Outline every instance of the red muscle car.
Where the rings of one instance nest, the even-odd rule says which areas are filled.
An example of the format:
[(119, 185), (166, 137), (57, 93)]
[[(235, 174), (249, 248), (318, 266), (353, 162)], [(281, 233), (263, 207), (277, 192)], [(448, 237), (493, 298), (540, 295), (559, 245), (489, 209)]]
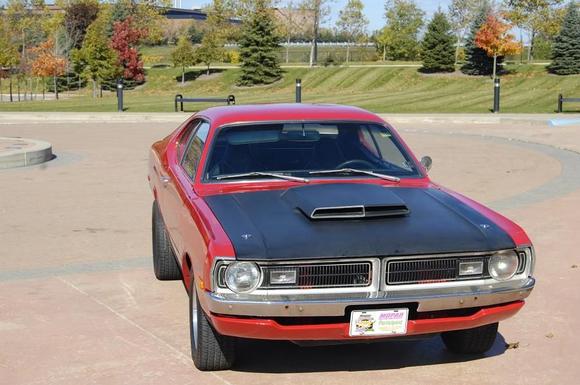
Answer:
[(448, 350), (475, 355), (489, 350), (495, 341), (499, 322), (518, 313), (533, 288), (534, 251), (530, 239), (518, 225), (478, 203), (431, 181), (427, 175), (431, 161), (427, 156), (420, 163), (393, 128), (377, 116), (358, 108), (332, 105), (276, 104), (211, 108), (194, 115), (167, 137), (153, 145), (150, 154), (149, 179), (153, 194), (153, 262), (156, 277), (161, 280), (183, 280), (190, 298), (189, 305), (192, 359), (200, 370), (230, 369), (235, 360), (235, 339), (244, 338), (294, 341), (299, 344), (351, 342), (440, 334)]

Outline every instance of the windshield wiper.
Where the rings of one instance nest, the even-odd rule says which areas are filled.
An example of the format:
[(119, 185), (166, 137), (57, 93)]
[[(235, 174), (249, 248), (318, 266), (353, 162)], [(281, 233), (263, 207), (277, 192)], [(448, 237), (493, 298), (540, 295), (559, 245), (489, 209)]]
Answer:
[(308, 173), (312, 175), (321, 174), (362, 174), (372, 176), (386, 180), (394, 182), (400, 182), (400, 178), (393, 176), (387, 175), (366, 170), (362, 170), (350, 168), (345, 168), (341, 169), (325, 170), (317, 171), (313, 171)]
[(309, 179), (304, 178), (285, 175), (277, 173), (265, 172), (250, 172), (246, 173), (226, 175), (219, 175), (215, 177), (216, 180), (235, 179), (250, 177), (261, 177), (259, 176), (271, 177), (304, 183), (308, 183)]

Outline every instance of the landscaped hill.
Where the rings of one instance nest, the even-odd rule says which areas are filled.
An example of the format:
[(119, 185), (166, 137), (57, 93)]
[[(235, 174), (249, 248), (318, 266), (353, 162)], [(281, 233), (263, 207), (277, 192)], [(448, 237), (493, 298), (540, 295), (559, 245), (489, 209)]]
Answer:
[[(234, 85), (240, 69), (234, 68), (216, 70), (209, 76), (203, 75), (203, 69), (192, 69), (188, 74), (189, 80), (183, 88), (178, 81), (180, 70), (171, 68), (155, 68), (147, 71), (147, 83), (125, 94), (125, 107), (132, 112), (173, 111), (173, 96), (178, 93), (187, 96), (226, 96), (233, 93), (241, 104), (255, 103), (288, 102), (294, 101), (294, 84), (296, 78), (303, 78), (303, 102), (335, 103), (355, 105), (377, 112), (404, 112), (408, 113), (433, 112), (475, 113), (488, 112), (492, 105), (493, 87), (491, 80), (486, 77), (470, 77), (458, 74), (440, 75), (427, 75), (419, 73), (416, 68), (373, 67), (286, 68), (283, 80), (269, 86), (249, 88), (239, 88)], [(548, 113), (555, 111), (558, 93), (562, 93), (566, 96), (580, 96), (580, 76), (559, 76), (548, 74), (542, 66), (507, 67), (514, 73), (502, 76), (502, 112)], [(7, 103), (0, 103), (0, 111), (116, 111), (116, 99), (113, 93), (106, 92), (102, 99), (92, 99), (90, 89), (78, 94), (72, 93), (67, 99), (58, 101)], [(203, 108), (209, 104), (197, 105), (187, 104), (186, 109), (191, 110)]]

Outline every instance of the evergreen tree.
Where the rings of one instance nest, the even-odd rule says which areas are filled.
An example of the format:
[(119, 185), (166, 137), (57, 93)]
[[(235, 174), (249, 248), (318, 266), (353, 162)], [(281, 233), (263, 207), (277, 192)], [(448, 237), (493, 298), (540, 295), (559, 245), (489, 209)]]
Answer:
[(75, 72), (79, 73), (88, 80), (92, 81), (93, 97), (97, 96), (98, 83), (113, 80), (122, 73), (122, 69), (118, 63), (118, 58), (116, 52), (111, 48), (110, 43), (106, 33), (109, 17), (106, 12), (102, 12), (92, 24), (88, 28), (81, 49), (77, 50), (73, 50), (71, 55)]
[(576, 4), (573, 0), (569, 5), (560, 32), (557, 36), (554, 41), (552, 52), (552, 62), (549, 67), (549, 71), (555, 74), (561, 75), (580, 74), (580, 13)]
[(275, 20), (270, 7), (270, 1), (266, 0), (256, 0), (255, 11), (249, 15), (243, 27), (242, 34), (239, 43), (240, 48), (241, 68), (241, 74), (238, 80), (238, 85), (248, 86), (273, 83), (281, 78), (281, 70), (278, 59), (277, 51), (279, 48), (279, 38), (276, 33), (276, 27)]
[(422, 71), (427, 72), (451, 72), (455, 71), (455, 46), (454, 48), (455, 38), (451, 30), (451, 26), (447, 18), (443, 12), (439, 11), (434, 14), (432, 21), (429, 24), (422, 45), (422, 54), (423, 64)]
[[(493, 74), (494, 62), (493, 58), (488, 56), (486, 52), (475, 44), (475, 41), (477, 34), (485, 22), (491, 11), (491, 7), (487, 1), (485, 1), (482, 6), (478, 14), (474, 19), (471, 26), (469, 35), (465, 45), (465, 63), (461, 68), (462, 72), (468, 75), (489, 75)], [(503, 61), (503, 57), (497, 57), (497, 64), (500, 65)]]

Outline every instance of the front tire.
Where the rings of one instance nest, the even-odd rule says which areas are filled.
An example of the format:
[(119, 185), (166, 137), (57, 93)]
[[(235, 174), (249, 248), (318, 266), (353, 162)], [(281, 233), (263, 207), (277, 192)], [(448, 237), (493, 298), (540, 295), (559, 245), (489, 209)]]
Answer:
[(199, 303), (194, 284), (196, 283), (192, 282), (189, 306), (191, 353), (195, 367), (202, 371), (209, 371), (226, 370), (231, 368), (235, 359), (235, 341), (233, 337), (224, 336), (218, 333), (211, 325), (207, 317)]
[(455, 353), (466, 354), (482, 354), (490, 350), (494, 343), (497, 336), (498, 326), (498, 322), (480, 327), (470, 329), (446, 332), (441, 334), (442, 339), (448, 350), (449, 350)]
[(152, 210), (152, 235), (153, 257), (154, 272), (157, 279), (163, 281), (176, 280), (180, 280), (182, 275), (174, 253), (172, 247), (166, 228), (165, 224), (161, 215), (157, 201), (154, 200)]

